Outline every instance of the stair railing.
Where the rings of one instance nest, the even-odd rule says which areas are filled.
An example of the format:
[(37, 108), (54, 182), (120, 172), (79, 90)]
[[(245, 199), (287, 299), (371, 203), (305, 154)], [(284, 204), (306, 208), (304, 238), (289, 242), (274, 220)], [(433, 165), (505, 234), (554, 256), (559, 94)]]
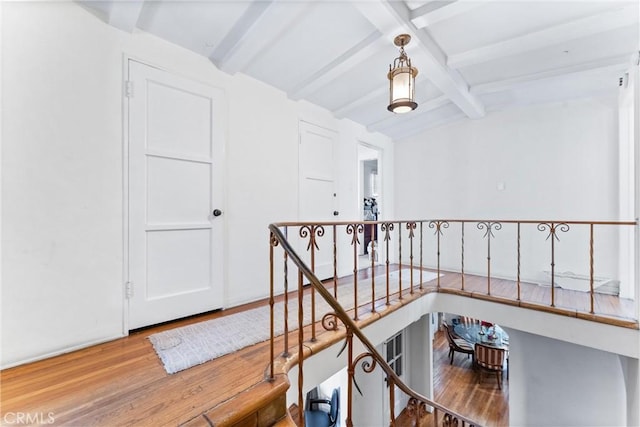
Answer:
[[(394, 395), (396, 387), (410, 397), (407, 412), (417, 420), (426, 413), (428, 407), (433, 408), (436, 423), (442, 412), (442, 426), (477, 426), (476, 422), (468, 419), (416, 392), (406, 385), (396, 374), (351, 317), (298, 255), (278, 226), (273, 224), (269, 226), (271, 233), (271, 254), (270, 258), (273, 262), (273, 247), (280, 245), (284, 251), (285, 257), (293, 262), (298, 268), (298, 357), (297, 361), (298, 369), (298, 425), (304, 426), (304, 406), (303, 393), (304, 363), (305, 355), (304, 351), (303, 294), (303, 276), (310, 282), (313, 296), (315, 291), (327, 302), (333, 311), (324, 315), (321, 324), (328, 330), (338, 330), (338, 320), (346, 327), (346, 335), (345, 346), (347, 350), (348, 358), (347, 412), (346, 423), (347, 427), (353, 427), (352, 410), (353, 387), (355, 383), (355, 368), (360, 362), (364, 372), (371, 373), (377, 365), (384, 371), (389, 388), (390, 416), (389, 425), (394, 427), (396, 418), (394, 411)], [(270, 379), (275, 379), (274, 364), (275, 359), (274, 332), (274, 307), (275, 299), (272, 292), (269, 302), (271, 309), (271, 354)], [(362, 343), (366, 351), (354, 357), (354, 335)], [(312, 340), (316, 339), (314, 324), (312, 323)], [(272, 289), (273, 291), (273, 268), (272, 270)], [(313, 234), (312, 229), (307, 229), (309, 233)], [(315, 246), (311, 242), (310, 247)]]
[[(274, 379), (275, 343), (274, 310), (276, 264), (274, 249), (280, 245), (283, 249), (284, 347), (280, 355), (289, 357), (289, 332), (295, 329), (289, 326), (290, 293), (289, 266), (291, 260), (297, 267), (299, 377), (302, 384), (302, 364), (305, 320), (311, 333), (307, 343), (317, 342), (316, 292), (334, 311), (321, 319), (324, 329), (336, 330), (339, 321), (347, 330), (347, 345), (351, 345), (350, 336), (360, 337), (360, 330), (353, 330), (356, 321), (363, 325), (373, 321), (368, 314), (395, 308), (429, 292), (449, 293), (630, 328), (638, 329), (639, 295), (633, 300), (607, 296), (609, 286), (617, 280), (596, 276), (595, 267), (604, 272), (612, 270), (610, 258), (596, 258), (596, 250), (604, 253), (619, 252), (620, 257), (627, 256), (627, 273), (620, 267), (619, 274), (628, 274), (626, 283), (632, 283), (636, 257), (633, 253), (638, 232), (636, 221), (491, 220), (433, 219), (429, 220), (330, 222), (285, 222), (270, 225), (271, 345), (271, 365), (269, 377)], [(338, 265), (340, 261), (343, 276), (352, 256), (353, 287), (346, 299), (339, 282)], [(557, 289), (566, 279), (588, 282), (586, 292)], [(304, 278), (310, 285), (310, 320), (303, 317)], [(412, 404), (405, 409), (419, 414), (426, 402), (408, 392)], [(372, 364), (384, 366), (373, 356), (361, 355), (352, 360), (370, 359)], [(626, 250), (615, 244), (617, 238), (625, 239)], [(390, 285), (392, 258), (395, 277), (396, 284)], [(318, 278), (320, 268), (328, 279), (322, 284)], [(550, 266), (550, 271), (533, 271), (545, 265)], [(363, 259), (364, 247), (369, 250), (369, 260)], [(395, 384), (394, 373), (388, 373), (388, 380)], [(581, 275), (567, 274), (572, 271), (587, 271)], [(374, 275), (382, 270), (386, 278)], [(432, 402), (428, 405), (438, 410), (438, 405)], [(534, 278), (537, 273), (544, 273), (542, 278)], [(299, 402), (303, 401), (300, 387)], [(304, 253), (307, 263), (299, 255)]]

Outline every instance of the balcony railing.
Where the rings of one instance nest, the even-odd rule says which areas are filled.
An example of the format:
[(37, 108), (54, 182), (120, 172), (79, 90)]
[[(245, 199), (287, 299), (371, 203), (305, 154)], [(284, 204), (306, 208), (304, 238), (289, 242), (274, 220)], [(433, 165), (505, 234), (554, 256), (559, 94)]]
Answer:
[[(342, 331), (348, 353), (348, 404), (347, 425), (352, 425), (351, 414), (352, 388), (355, 366), (361, 362), (366, 373), (378, 366), (382, 368), (389, 384), (406, 393), (411, 404), (405, 411), (420, 415), (428, 407), (441, 414), (436, 419), (444, 424), (457, 422), (463, 425), (475, 423), (415, 392), (402, 383), (358, 327), (372, 320), (368, 314), (386, 310), (396, 302), (411, 300), (428, 292), (446, 292), (638, 329), (638, 310), (634, 272), (634, 243), (637, 222), (485, 220), (435, 220), (281, 223), (271, 224), (271, 361), (269, 377), (274, 378), (274, 368), (279, 362), (275, 354), (275, 337), (282, 335), (282, 351), (278, 357), (291, 363), (290, 331), (297, 329), (297, 354), (293, 356), (298, 366), (298, 405), (302, 408), (304, 343), (317, 342), (319, 326), (326, 331)], [(354, 335), (365, 346), (366, 352), (355, 357), (352, 353)], [(276, 293), (282, 292), (282, 314), (275, 311)], [(341, 276), (351, 276), (351, 286), (341, 287)], [(364, 241), (366, 227), (373, 241)], [(390, 387), (390, 402), (394, 402), (394, 387)], [(395, 415), (392, 409), (389, 423), (394, 426)], [(278, 247), (282, 248), (281, 261), (275, 251)], [(620, 298), (619, 291), (634, 298)], [(292, 291), (289, 281), (297, 282)], [(364, 247), (369, 255), (363, 258)]]

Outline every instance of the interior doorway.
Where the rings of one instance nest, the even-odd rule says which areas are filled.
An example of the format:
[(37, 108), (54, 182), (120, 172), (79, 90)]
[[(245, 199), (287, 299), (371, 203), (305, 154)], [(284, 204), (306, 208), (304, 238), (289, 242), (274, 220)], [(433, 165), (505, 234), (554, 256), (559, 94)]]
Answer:
[[(334, 130), (303, 121), (299, 121), (299, 221), (316, 221), (321, 222), (338, 220), (339, 210), (337, 193), (338, 189), (337, 171), (335, 167), (337, 163), (338, 132)], [(333, 277), (333, 253), (330, 240), (328, 236), (317, 241), (317, 250), (315, 254), (314, 263), (312, 267), (310, 253), (307, 249), (308, 240), (301, 237), (298, 241), (298, 247), (303, 260), (313, 269), (316, 276), (321, 280)]]
[(221, 215), (224, 209), (224, 175), (221, 167), (223, 156), (224, 92), (220, 89), (208, 86), (133, 60), (128, 61), (128, 78), (136, 92), (127, 97), (128, 160), (126, 182), (128, 207), (127, 218), (127, 273), (128, 330), (135, 329), (221, 308), (223, 304), (223, 279), (224, 219)]
[[(358, 203), (361, 219), (365, 221), (379, 221), (382, 217), (382, 164), (382, 150), (378, 148), (362, 142), (358, 143), (358, 172), (359, 180)], [(365, 268), (371, 265), (373, 255), (377, 264), (382, 259), (378, 253), (379, 244), (378, 243), (379, 225), (373, 225), (371, 226), (365, 226), (363, 236), (360, 247), (360, 258), (359, 266)], [(371, 246), (375, 246), (373, 252)]]

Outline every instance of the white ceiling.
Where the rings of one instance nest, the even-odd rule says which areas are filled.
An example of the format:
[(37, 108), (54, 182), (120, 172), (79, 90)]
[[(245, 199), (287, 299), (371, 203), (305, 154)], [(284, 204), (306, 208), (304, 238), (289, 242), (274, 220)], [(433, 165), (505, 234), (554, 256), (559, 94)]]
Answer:
[[(640, 48), (639, 1), (553, 0), (332, 0), (130, 0), (86, 1), (81, 3), (98, 12), (107, 23), (126, 31), (142, 30), (189, 49), (210, 59), (219, 69), (232, 74), (241, 72), (282, 90), (293, 100), (304, 99), (331, 110), (338, 118), (348, 118), (397, 140), (455, 120), (481, 118), (489, 112), (521, 105), (550, 102), (616, 93), (620, 78)], [(412, 40), (405, 50), (419, 71), (416, 86), (417, 110), (397, 116), (387, 111), (389, 65), (399, 53), (392, 40), (400, 33), (411, 34)]]

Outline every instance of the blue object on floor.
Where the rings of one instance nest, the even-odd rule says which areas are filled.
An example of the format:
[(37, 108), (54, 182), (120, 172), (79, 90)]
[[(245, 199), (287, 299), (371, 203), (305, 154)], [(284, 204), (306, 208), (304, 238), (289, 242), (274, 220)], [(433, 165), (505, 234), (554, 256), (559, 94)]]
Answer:
[[(332, 393), (331, 399), (309, 398), (307, 402), (307, 409), (304, 416), (305, 420), (305, 427), (333, 427), (338, 426), (339, 412), (339, 388), (335, 388)], [(328, 410), (326, 411), (321, 409), (321, 406), (328, 406)]]

